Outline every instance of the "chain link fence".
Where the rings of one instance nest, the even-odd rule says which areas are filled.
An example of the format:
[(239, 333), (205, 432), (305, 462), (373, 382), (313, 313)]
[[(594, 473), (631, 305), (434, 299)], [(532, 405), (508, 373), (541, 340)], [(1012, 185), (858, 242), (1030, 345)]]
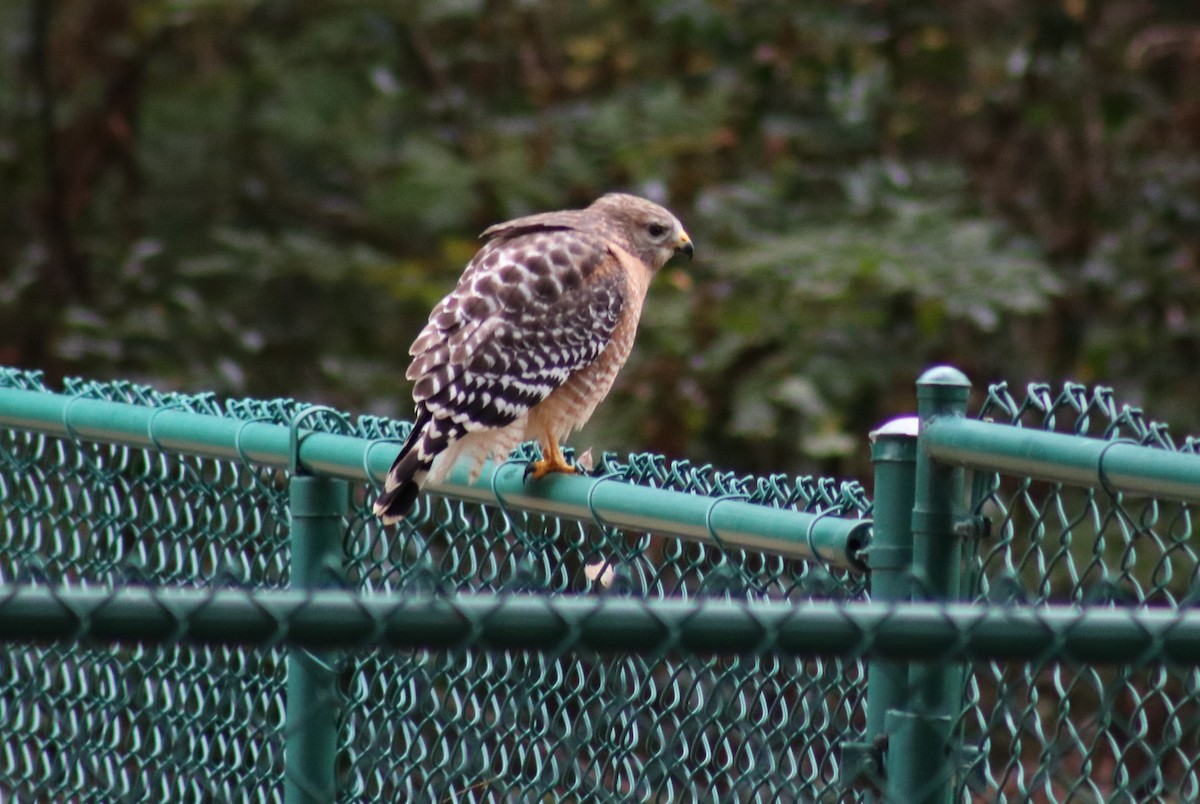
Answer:
[(589, 476), (522, 484), (523, 452), (471, 485), (453, 476), (397, 528), (379, 528), (367, 506), (407, 424), (298, 404), (157, 393), (133, 384), (73, 381), (54, 394), (32, 372), (2, 371), (0, 375), (0, 799), (107, 801), (156, 796), (172, 801), (1082, 801), (1193, 800), (1200, 796), (1200, 618), (1191, 609), (1198, 583), (1188, 504), (1200, 495), (1200, 455), (1103, 389), (1030, 387), (1020, 399), (993, 385), (975, 417), (965, 417), (966, 379), (945, 370), (922, 379), (920, 440), (903, 426), (878, 435), (874, 506), (858, 483), (782, 476), (741, 477), (652, 455), (604, 456)]
[[(1010, 801), (1196, 801), (1200, 794), (1200, 670), (1195, 663), (1179, 664), (1149, 646), (1134, 662), (1098, 666), (1046, 655), (1028, 663), (975, 663), (968, 678), (960, 725), (967, 744), (980, 748), (972, 763), (971, 784), (977, 792), (995, 791)], [(966, 595), (982, 604), (1130, 609), (1168, 615), (1192, 609), (1200, 594), (1196, 542), (1189, 505), (1175, 499), (1165, 483), (1161, 496), (1124, 492), (1103, 473), (1104, 447), (1100, 448), (1100, 472), (1090, 485), (980, 471), (974, 472), (969, 492), (970, 509), (988, 519), (989, 529), (969, 544)], [(1154, 449), (1147, 464), (1197, 454), (1195, 439), (1173, 439), (1166, 425), (1148, 420), (1140, 409), (1118, 405), (1112, 389), (1068, 384), (1057, 391), (1044, 384), (1031, 385), (1017, 398), (1001, 383), (989, 388), (978, 417), (1018, 427), (1091, 438), (1117, 448), (1132, 444)], [(1051, 456), (1066, 461), (1069, 450)], [(1185, 493), (1195, 496), (1200, 485)]]
[[(465, 645), (443, 650), (351, 650), (328, 658), (337, 685), (336, 796), (345, 801), (497, 801), (683, 798), (713, 796), (806, 798), (838, 779), (836, 745), (861, 719), (862, 663), (763, 655), (715, 658), (659, 654), (492, 650)], [(0, 644), (0, 781), (7, 799), (64, 800), (87, 794), (99, 802), (157, 793), (167, 800), (283, 800), (286, 651), (279, 643), (255, 647), (200, 646), (183, 639), (154, 645)], [(225, 460), (182, 454), (156, 436), (148, 448), (93, 442), (113, 437), (100, 426), (62, 439), (13, 427), (0, 430), (0, 577), (5, 583), (119, 589), (131, 586), (284, 589), (291, 579), (287, 471), (253, 460), (252, 425), (235, 431), (236, 458)], [(616, 596), (645, 600), (737, 597), (760, 600), (798, 600), (814, 595), (862, 596), (864, 575), (816, 562), (612, 527), (599, 514), (586, 522), (514, 509), (492, 505), (430, 494), (399, 528), (384, 530), (368, 512), (373, 492), (363, 477), (354, 487), (339, 544), (340, 566), (318, 567), (318, 586), (337, 585), (366, 594), (536, 593), (555, 596)], [(605, 481), (591, 501), (628, 483), (733, 503), (860, 517), (870, 508), (860, 486), (806, 478), (746, 478), (649, 455), (605, 456), (594, 473)], [(288, 427), (302, 414), (304, 427), (374, 441), (403, 439), (408, 425), (366, 416), (352, 424), (342, 415), (283, 401), (218, 403), (213, 397), (161, 394), (126, 383), (69, 382), (63, 422), (81, 409), (76, 400), (114, 401), (149, 408), (150, 431), (174, 412)], [(38, 376), (8, 371), (3, 387), (44, 392)], [(803, 705), (821, 713), (806, 729), (798, 729), (790, 714)]]

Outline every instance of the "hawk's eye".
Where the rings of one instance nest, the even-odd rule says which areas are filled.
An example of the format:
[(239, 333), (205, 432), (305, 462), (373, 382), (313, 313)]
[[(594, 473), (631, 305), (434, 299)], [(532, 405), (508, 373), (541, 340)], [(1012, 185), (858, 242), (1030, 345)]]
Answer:
[(657, 238), (661, 237), (667, 233), (667, 227), (658, 223), (652, 223), (648, 225), (647, 230), (651, 237)]

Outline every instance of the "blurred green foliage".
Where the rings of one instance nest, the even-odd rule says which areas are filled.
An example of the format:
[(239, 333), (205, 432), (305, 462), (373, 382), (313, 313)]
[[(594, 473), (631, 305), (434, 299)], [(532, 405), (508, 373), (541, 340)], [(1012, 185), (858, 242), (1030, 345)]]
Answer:
[(627, 189), (667, 202), (687, 224), (699, 251), (693, 266), (668, 266), (652, 290), (636, 352), (611, 399), (575, 443), (605, 449), (651, 449), (747, 471), (829, 471), (865, 476), (866, 430), (913, 407), (913, 380), (927, 364), (952, 361), (976, 380), (1070, 379), (1110, 384), (1184, 431), (1200, 431), (1200, 7), (1184, 1), (787, 2), (783, 0), (347, 2), (283, 0), (20, 0), (0, 5), (0, 360), (51, 373), (139, 379), (163, 387), (321, 400), (363, 411), (408, 416), (407, 348), (433, 303), (450, 288), (489, 223), (540, 209), (583, 205), (606, 190)]

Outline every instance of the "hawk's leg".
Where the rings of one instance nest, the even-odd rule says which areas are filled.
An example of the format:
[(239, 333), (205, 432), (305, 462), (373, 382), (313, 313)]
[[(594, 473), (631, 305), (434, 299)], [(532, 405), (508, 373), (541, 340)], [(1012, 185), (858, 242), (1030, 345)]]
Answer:
[(546, 439), (543, 443), (543, 458), (527, 465), (525, 472), (524, 480), (539, 479), (548, 474), (555, 473), (574, 474), (578, 471), (566, 462), (555, 437), (550, 433), (546, 431)]

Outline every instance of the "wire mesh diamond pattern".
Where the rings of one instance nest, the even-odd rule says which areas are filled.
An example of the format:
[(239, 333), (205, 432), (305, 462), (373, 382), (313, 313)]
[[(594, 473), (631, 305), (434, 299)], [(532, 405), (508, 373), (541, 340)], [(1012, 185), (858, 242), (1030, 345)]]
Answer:
[[(806, 800), (843, 783), (837, 746), (862, 729), (865, 670), (861, 662), (760, 656), (502, 651), (481, 646), (447, 651), (351, 651), (337, 658), (339, 700), (338, 799), (346, 801), (682, 800), (717, 797), (729, 801)], [(111, 649), (68, 644), (50, 647), (3, 643), (0, 652), (0, 797), (15, 800), (110, 800), (153, 795), (169, 801), (282, 801), (286, 652), (283, 648), (200, 647), (182, 644)], [(212, 460), (120, 445), (91, 444), (0, 429), (0, 581), (102, 586), (149, 585), (285, 587), (289, 581), (286, 473), (242, 460)], [(344, 577), (328, 579), (364, 593), (501, 591), (650, 598), (719, 596), (750, 600), (864, 596), (864, 577), (798, 560), (614, 529), (597, 520), (583, 523), (429, 496), (399, 529), (381, 529), (366, 510), (373, 489), (362, 483), (346, 522)], [(744, 478), (648, 454), (602, 460), (596, 474), (625, 482), (811, 511), (864, 516), (870, 504), (857, 484), (781, 476)], [(129, 383), (70, 381), (67, 394), (284, 425), (305, 408), (292, 400), (218, 402), (212, 395), (163, 394)], [(403, 438), (407, 424), (363, 416), (349, 431), (364, 438)], [(322, 411), (304, 421), (313, 430), (347, 433), (347, 417)], [(37, 374), (5, 370), (2, 386), (45, 391)], [(849, 801), (866, 794), (846, 788)]]
[[(787, 660), (776, 656), (702, 658), (675, 653), (660, 655), (525, 654), (484, 648), (399, 656), (348, 654), (341, 663), (348, 705), (341, 735), (351, 759), (345, 775), (345, 795), (355, 801), (698, 800), (758, 801), (809, 798), (840, 781), (837, 745), (861, 728), (865, 672), (860, 662)], [(863, 577), (801, 561), (608, 528), (600, 522), (577, 522), (430, 497), (395, 531), (378, 528), (363, 507), (352, 520), (347, 549), (349, 582), (371, 590), (501, 591), (650, 597), (731, 596), (747, 599), (799, 599), (816, 593), (858, 597), (865, 591)], [(767, 504), (863, 515), (870, 509), (858, 486), (806, 480), (740, 478), (648, 454), (622, 461), (607, 455), (596, 473), (616, 480), (713, 496), (737, 495)]]
[[(273, 800), (282, 770), (284, 662), (281, 650), (200, 647), (183, 644), (113, 648), (65, 644), (50, 647), (0, 643), (0, 801), (111, 801), (157, 797), (164, 801)], [(102, 586), (250, 584), (267, 587), (284, 586), (288, 575), (286, 494), (282, 476), (273, 470), (113, 445), (84, 444), (0, 428), (0, 581)], [(74, 382), (67, 386), (72, 395), (210, 414), (221, 413), (212, 397), (162, 394), (128, 383)], [(35, 373), (0, 372), (0, 385), (45, 391)]]
[[(879, 801), (878, 773), (853, 766), (846, 748), (862, 738), (867, 714), (867, 666), (863, 658), (799, 658), (774, 650), (690, 653), (668, 638), (652, 651), (595, 652), (577, 645), (539, 651), (507, 649), (472, 638), (452, 649), (357, 649), (332, 655), (339, 720), (336, 798), (343, 801)], [(288, 648), (197, 645), (179, 639), (162, 644), (0, 643), (0, 800), (283, 800), (285, 739)], [(245, 458), (219, 460), (0, 428), (0, 583), (118, 589), (137, 586), (284, 589), (290, 578), (287, 472)], [(429, 495), (400, 527), (382, 529), (367, 510), (374, 489), (360, 482), (345, 522), (341, 567), (322, 581), (364, 595), (451, 597), (459, 593), (505, 593), (579, 599), (789, 601), (818, 598), (859, 603), (867, 598), (865, 576), (797, 559), (697, 542), (610, 527), (599, 516), (580, 521)], [(1182, 801), (1200, 799), (1200, 670), (1165, 662), (1159, 642), (1135, 663), (1090, 665), (1062, 658), (1061, 644), (1030, 662), (973, 661), (966, 667), (964, 697), (953, 730), (963, 745), (955, 798), (964, 801)], [(1047, 611), (1056, 606), (1186, 612), (1200, 599), (1200, 574), (1188, 505), (1114, 492), (1107, 482), (1080, 488), (979, 470), (969, 476), (967, 509), (991, 525), (968, 538), (962, 597), (977, 604)], [(719, 502), (729, 499), (851, 517), (869, 515), (871, 504), (858, 484), (808, 478), (745, 477), (645, 454), (603, 457), (593, 473), (604, 481), (676, 490)], [(1196, 454), (1195, 440), (1179, 440), (1104, 388), (1029, 386), (1019, 399), (1002, 384), (990, 387), (978, 416), (995, 422)], [(305, 428), (369, 439), (401, 439), (409, 425), (377, 417), (350, 418), (288, 400), (217, 400), (211, 395), (163, 394), (131, 383), (69, 381), (68, 395), (285, 426), (303, 415)], [(3, 369), (0, 387), (45, 392), (38, 374)], [(945, 664), (916, 662), (909, 692), (918, 693), (920, 671)]]
[[(1142, 665), (1099, 668), (1057, 661), (1051, 656), (1026, 664), (979, 663), (969, 675), (960, 727), (966, 743), (982, 748), (962, 784), (964, 801), (974, 796), (1009, 801), (1107, 801), (1194, 800), (1200, 793), (1200, 722), (1196, 668), (1172, 666), (1149, 654)], [(1016, 606), (1067, 603), (1084, 606), (1185, 607), (1196, 601), (1198, 568), (1189, 506), (1184, 504), (1114, 493), (1107, 488), (1077, 488), (978, 471), (972, 479), (971, 508), (991, 521), (990, 533), (975, 544), (966, 592), (967, 598)], [(1140, 409), (1117, 405), (1112, 390), (1068, 384), (1057, 394), (1046, 384), (1031, 384), (1022, 398), (1015, 398), (1004, 383), (991, 386), (978, 417), (1002, 423), (1194, 453), (1196, 441), (1175, 442), (1164, 425), (1148, 421)]]

